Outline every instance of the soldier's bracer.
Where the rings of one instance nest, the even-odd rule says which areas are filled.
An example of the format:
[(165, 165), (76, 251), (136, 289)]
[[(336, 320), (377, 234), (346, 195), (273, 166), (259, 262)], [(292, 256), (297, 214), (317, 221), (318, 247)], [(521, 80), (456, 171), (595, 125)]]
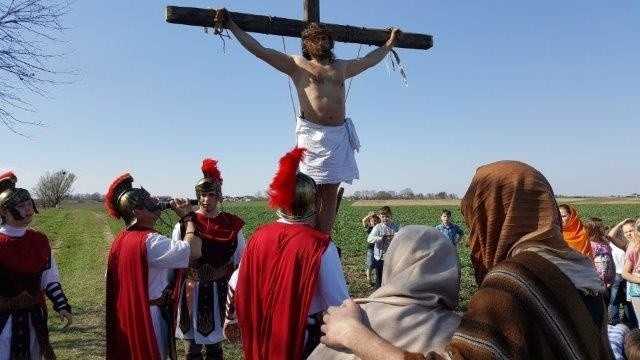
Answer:
[(225, 316), (226, 320), (233, 322), (233, 321), (237, 321), (237, 318), (235, 304), (235, 290), (230, 286), (229, 286), (227, 294)]
[(61, 310), (65, 310), (71, 313), (71, 307), (68, 302), (68, 300), (63, 291), (59, 282), (54, 282), (47, 284), (45, 291), (47, 296), (53, 304), (54, 311), (60, 312)]

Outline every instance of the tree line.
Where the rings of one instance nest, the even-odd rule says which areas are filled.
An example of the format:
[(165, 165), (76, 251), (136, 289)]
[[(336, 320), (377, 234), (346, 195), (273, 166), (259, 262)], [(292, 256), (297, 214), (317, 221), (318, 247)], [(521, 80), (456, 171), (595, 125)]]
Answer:
[(393, 190), (369, 190), (355, 191), (349, 198), (356, 200), (367, 199), (379, 200), (402, 199), (459, 199), (456, 193), (449, 193), (442, 191), (435, 193), (414, 193), (411, 188), (405, 188), (398, 192)]
[[(53, 172), (47, 172), (39, 178), (38, 182), (33, 191), (34, 198), (36, 198), (40, 206), (45, 207), (56, 207), (64, 200), (68, 200), (81, 202), (86, 201), (104, 201), (104, 194), (96, 192), (92, 193), (73, 194), (73, 185), (77, 178), (75, 174), (64, 169)], [(354, 200), (367, 199), (380, 200), (403, 199), (460, 199), (455, 193), (449, 193), (442, 191), (435, 193), (414, 193), (411, 188), (406, 188), (399, 191), (389, 190), (360, 190), (356, 191), (351, 195), (346, 197)], [(239, 197), (239, 199), (232, 199), (237, 201), (258, 200), (263, 199), (266, 194), (259, 192), (252, 196)]]

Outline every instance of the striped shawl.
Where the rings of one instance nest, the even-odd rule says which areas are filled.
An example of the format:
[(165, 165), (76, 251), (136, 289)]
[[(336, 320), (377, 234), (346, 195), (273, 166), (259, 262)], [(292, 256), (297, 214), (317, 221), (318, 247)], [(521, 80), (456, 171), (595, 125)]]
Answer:
[[(607, 335), (607, 321), (605, 312), (601, 321), (602, 327), (597, 327), (582, 298), (569, 279), (553, 264), (535, 253), (525, 251), (499, 264), (489, 272), (478, 291), (473, 297), (458, 329), (454, 334), (452, 341), (446, 348), (444, 358), (481, 360), (486, 359), (614, 359)], [(443, 359), (442, 355), (431, 353), (425, 357), (431, 359)], [(406, 359), (415, 359), (417, 354), (406, 353)]]

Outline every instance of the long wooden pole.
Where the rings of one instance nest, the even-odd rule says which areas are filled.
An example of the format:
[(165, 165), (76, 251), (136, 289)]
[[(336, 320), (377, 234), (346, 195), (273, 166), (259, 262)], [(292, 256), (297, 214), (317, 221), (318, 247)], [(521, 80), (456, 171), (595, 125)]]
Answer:
[[(239, 27), (249, 32), (278, 35), (300, 38), (302, 31), (308, 23), (304, 21), (235, 12), (229, 12), (230, 16)], [(342, 42), (381, 46), (388, 40), (390, 32), (388, 30), (349, 26), (350, 25), (324, 24), (333, 32), (334, 40)], [(213, 27), (214, 10), (188, 7), (166, 6), (166, 21), (170, 23), (206, 27)], [(433, 46), (433, 38), (429, 35), (403, 32), (402, 40), (395, 46), (399, 48), (422, 49), (427, 50)]]
[(319, 22), (320, 20), (319, 0), (303, 0), (303, 20), (309, 22)]

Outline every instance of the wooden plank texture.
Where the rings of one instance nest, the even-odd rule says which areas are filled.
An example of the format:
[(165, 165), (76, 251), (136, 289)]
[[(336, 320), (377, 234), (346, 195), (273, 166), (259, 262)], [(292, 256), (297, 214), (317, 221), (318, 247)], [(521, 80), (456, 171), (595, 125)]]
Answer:
[[(307, 24), (305, 21), (235, 12), (229, 12), (229, 15), (239, 27), (248, 32), (277, 35), (300, 38), (300, 34)], [(346, 25), (330, 24), (324, 24), (333, 32), (335, 41), (379, 46), (384, 44), (388, 39), (390, 32), (385, 29), (373, 29)], [(166, 22), (194, 26), (213, 27), (214, 10), (188, 7), (166, 6)], [(402, 40), (395, 46), (399, 48), (420, 49), (428, 49), (433, 46), (432, 36), (424, 34), (403, 32)]]
[(319, 22), (320, 20), (319, 0), (303, 0), (303, 20), (310, 22)]

